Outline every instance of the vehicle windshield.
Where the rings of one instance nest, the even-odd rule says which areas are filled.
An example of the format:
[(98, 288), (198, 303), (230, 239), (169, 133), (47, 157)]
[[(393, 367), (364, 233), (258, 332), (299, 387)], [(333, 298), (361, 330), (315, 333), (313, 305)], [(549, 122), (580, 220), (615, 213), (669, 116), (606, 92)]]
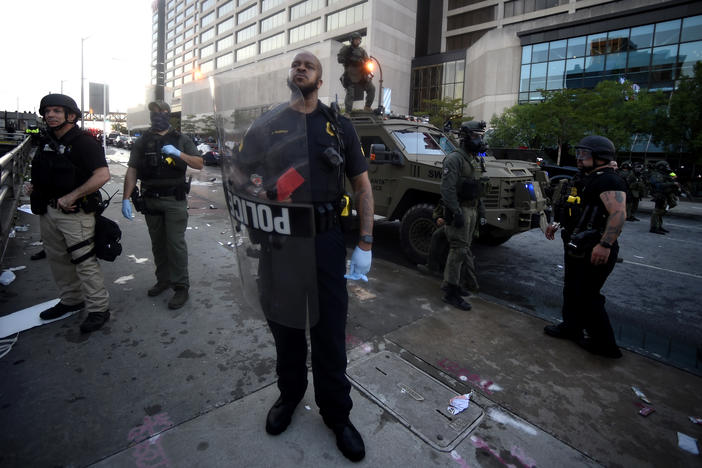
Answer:
[(408, 154), (412, 155), (423, 156), (423, 155), (444, 157), (456, 149), (447, 137), (439, 132), (433, 132), (426, 129), (413, 129), (411, 130), (400, 130), (392, 132), (393, 136), (402, 144)]

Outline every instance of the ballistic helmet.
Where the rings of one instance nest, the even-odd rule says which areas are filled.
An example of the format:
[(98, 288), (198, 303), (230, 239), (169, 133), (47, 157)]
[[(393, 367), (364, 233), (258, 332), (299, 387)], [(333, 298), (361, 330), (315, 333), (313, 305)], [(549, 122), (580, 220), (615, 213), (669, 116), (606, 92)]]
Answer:
[(361, 37), (360, 33), (356, 32), (352, 32), (350, 36), (350, 40), (353, 41), (355, 39), (361, 39)]
[(631, 169), (632, 167), (632, 163), (629, 161), (624, 161), (619, 167), (622, 169)]
[(611, 140), (605, 137), (597, 135), (590, 135), (580, 140), (580, 142), (576, 145), (576, 149), (583, 149), (588, 150), (591, 152), (593, 159), (598, 159), (606, 161), (613, 161), (615, 154), (615, 147)]
[(171, 112), (171, 108), (170, 108), (169, 104), (162, 100), (158, 100), (151, 102), (148, 106), (148, 110), (151, 112), (161, 112), (165, 111), (169, 113)]
[(78, 107), (75, 101), (69, 96), (62, 94), (48, 94), (41, 99), (39, 110), (40, 115), (44, 116), (46, 107), (53, 106), (61, 106), (68, 112), (74, 113), (77, 116), (76, 121), (80, 120), (82, 116), (82, 112)]
[(655, 166), (656, 170), (663, 172), (670, 172), (670, 167), (668, 162), (664, 160), (661, 160), (657, 162), (656, 161)]
[(480, 121), (470, 120), (472, 121), (462, 122), (460, 132), (462, 134), (466, 134), (470, 132), (479, 133), (483, 133), (486, 128), (486, 121)]

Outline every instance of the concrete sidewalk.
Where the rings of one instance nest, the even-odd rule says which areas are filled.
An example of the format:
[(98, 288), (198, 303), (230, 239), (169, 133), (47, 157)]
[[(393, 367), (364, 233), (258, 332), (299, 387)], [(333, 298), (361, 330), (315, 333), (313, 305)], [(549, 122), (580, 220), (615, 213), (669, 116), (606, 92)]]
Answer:
[[(112, 318), (102, 330), (87, 336), (77, 332), (81, 314), (20, 333), (17, 343), (0, 362), (0, 415), (8, 428), (0, 436), (0, 465), (11, 467), (42, 466), (89, 466), (256, 467), (282, 466), (321, 467), (352, 465), (336, 450), (334, 438), (318, 416), (311, 385), (288, 430), (275, 438), (264, 433), (265, 415), (278, 394), (275, 384), (275, 348), (264, 320), (247, 307), (241, 296), (234, 259), (227, 245), (231, 231), (221, 195), (218, 172), (198, 172), (190, 200), (190, 228), (187, 232), (190, 256), (191, 299), (183, 309), (170, 312), (165, 306), (168, 295), (147, 299), (145, 291), (154, 282), (150, 247), (144, 219), (122, 220), (117, 202), (108, 209), (108, 216), (121, 223), (124, 252), (115, 263), (101, 263), (111, 295)], [(472, 298), (473, 309), (467, 313), (448, 307), (436, 296), (438, 282), (405, 267), (375, 259), (368, 283), (349, 283), (350, 305), (347, 344), (354, 405), (351, 417), (366, 441), (367, 457), (357, 465), (373, 467), (438, 466), (553, 466), (700, 467), (700, 457), (678, 448), (678, 431), (701, 440), (702, 426), (692, 424), (688, 416), (702, 416), (702, 378), (627, 351), (619, 361), (591, 356), (572, 343), (546, 337), (542, 332), (544, 321), (481, 298)], [(1, 268), (25, 265), (13, 283), (0, 289), (0, 316), (57, 297), (46, 261), (29, 262), (28, 257), (37, 250), (38, 219), (22, 213), (19, 224), (29, 224), (29, 230), (13, 238)], [(453, 417), (446, 411), (450, 397), (473, 391), (471, 408)], [(637, 414), (643, 402), (634, 395), (632, 384), (644, 391), (656, 412), (646, 417)], [(113, 180), (108, 192), (121, 188), (123, 168), (111, 164)]]
[[(684, 201), (679, 201), (677, 206), (667, 211), (665, 217), (676, 217), (700, 220), (702, 220), (702, 203), (698, 202)], [(654, 208), (654, 202), (649, 198), (639, 201), (639, 211), (645, 213), (650, 214)]]

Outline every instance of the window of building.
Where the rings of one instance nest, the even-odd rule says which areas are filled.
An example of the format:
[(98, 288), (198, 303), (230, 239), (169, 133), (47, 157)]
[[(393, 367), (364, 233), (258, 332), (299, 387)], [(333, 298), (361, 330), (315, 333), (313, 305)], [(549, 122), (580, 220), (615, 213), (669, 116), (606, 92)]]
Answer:
[(280, 33), (260, 41), (260, 53), (262, 54), (276, 49), (281, 48), (285, 45), (285, 33)]
[(171, 49), (173, 48), (175, 44), (174, 45), (174, 40), (170, 40), (169, 42), (168, 40), (166, 47), (167, 49)]
[(654, 28), (653, 25), (647, 25), (643, 26), (631, 28), (629, 41), (632, 49), (645, 49), (651, 47), (653, 38), (653, 32)]
[(284, 0), (262, 0), (261, 5), (261, 12), (264, 12), (268, 10), (284, 3)]
[(190, 74), (186, 74), (188, 75), (183, 76), (183, 84), (187, 83), (192, 81), (192, 75)]
[(410, 100), (411, 112), (416, 113), (424, 112), (427, 108), (426, 100), (447, 98), (452, 99), (462, 99), (463, 95), (465, 68), (465, 60), (458, 60), (430, 66), (416, 68), (412, 70), (411, 81), (411, 96)]
[(449, 16), (447, 19), (447, 30), (449, 31), (487, 22), (494, 21), (496, 18), (496, 12), (497, 6), (493, 5), (453, 16)]
[(201, 22), (201, 26), (203, 27), (210, 24), (214, 22), (215, 18), (215, 14), (216, 13), (212, 12), (202, 17)]
[(181, 12), (184, 7), (185, 4), (184, 3), (181, 3), (177, 4), (175, 9), (176, 13)]
[(567, 46), (567, 40), (561, 40), (559, 41), (554, 41), (549, 44), (548, 60), (552, 61), (555, 60), (561, 60), (566, 58)]
[(200, 58), (203, 58), (213, 54), (215, 51), (215, 44), (211, 44), (207, 46), (200, 49)]
[(229, 35), (224, 38), (217, 41), (216, 44), (217, 51), (219, 52), (228, 48), (232, 47), (234, 44), (234, 37), (233, 35)]
[(183, 46), (185, 50), (192, 48), (194, 45), (194, 39), (190, 39)]
[[(182, 88), (177, 88), (173, 90), (173, 97), (176, 99), (180, 99), (181, 97), (182, 92)], [(175, 87), (175, 84), (174, 85)]]
[(324, 0), (307, 0), (297, 4), (290, 7), (290, 22), (308, 15), (324, 7)]
[(261, 34), (262, 34), (270, 30), (285, 24), (285, 11), (283, 10), (269, 17), (262, 20), (260, 26), (260, 30)]
[(690, 17), (683, 19), (681, 35), (681, 42), (693, 41), (702, 40), (702, 15), (698, 15), (700, 16)]
[(213, 6), (214, 6), (215, 0), (203, 0), (201, 4), (201, 11), (203, 11), (207, 10)]
[(177, 15), (175, 20), (176, 22), (177, 23), (182, 22), (184, 18), (185, 17), (183, 13)]
[(215, 32), (214, 28), (210, 28), (200, 34), (200, 42), (201, 44), (213, 38)]
[(669, 21), (655, 24), (654, 46), (659, 46), (672, 44), (679, 42), (680, 33), (681, 19)]
[[(567, 4), (569, 0), (513, 0), (504, 2), (504, 17), (507, 18), (545, 9), (555, 7), (559, 5)], [(451, 0), (448, 4), (451, 5)], [(451, 8), (449, 5), (449, 11)]]
[(237, 35), (237, 43), (241, 43), (246, 41), (254, 37), (256, 33), (256, 24), (252, 24), (252, 25), (243, 29), (238, 31), (236, 37)]
[(563, 88), (563, 84), (565, 67), (565, 60), (556, 60), (548, 63), (546, 90), (557, 90)]
[(219, 7), (217, 11), (218, 13), (218, 17), (221, 18), (231, 12), (235, 9), (235, 2), (234, 0), (230, 0), (230, 1)]
[(326, 16), (326, 30), (330, 31), (345, 27), (346, 26), (361, 22), (367, 18), (368, 10), (367, 2), (365, 2)]
[(291, 44), (311, 38), (322, 33), (322, 22), (319, 18), (311, 22), (296, 27), (289, 30), (289, 43)]
[(217, 34), (219, 35), (223, 33), (224, 32), (231, 30), (234, 26), (234, 18), (233, 16), (228, 19), (222, 22), (217, 25)]
[(569, 58), (584, 57), (586, 49), (586, 36), (580, 36), (582, 37), (569, 38), (567, 44), (567, 57)]
[(221, 69), (230, 65), (233, 64), (234, 60), (233, 53), (228, 53), (224, 55), (216, 58), (216, 67), (217, 69)]
[(242, 11), (237, 14), (237, 24), (241, 24), (255, 17), (257, 13), (257, 5), (252, 5), (252, 6)]
[(168, 21), (167, 25), (167, 29), (170, 29), (175, 26), (175, 20), (171, 20), (169, 21)]
[(447, 37), (446, 46), (447, 44), (447, 51), (460, 50), (465, 49), (470, 47), (482, 37), (490, 29), (486, 29), (453, 36)]
[(256, 55), (256, 49), (257, 51), (256, 42), (248, 46), (241, 48), (236, 51), (236, 61), (238, 62), (247, 59)]
[(189, 6), (185, 11), (185, 15), (188, 16), (189, 16), (194, 13), (194, 6)]
[(207, 73), (213, 70), (213, 65), (214, 65), (212, 60), (207, 60), (209, 61), (202, 62), (200, 66), (200, 71), (203, 73)]
[(195, 21), (195, 17), (193, 16), (194, 17), (189, 17), (185, 22), (185, 27), (188, 27), (193, 25)]
[(680, 44), (678, 55), (678, 58), (681, 76), (684, 75), (691, 78), (694, 74), (694, 66), (697, 61), (702, 61), (702, 41), (698, 41), (696, 42), (691, 42)]

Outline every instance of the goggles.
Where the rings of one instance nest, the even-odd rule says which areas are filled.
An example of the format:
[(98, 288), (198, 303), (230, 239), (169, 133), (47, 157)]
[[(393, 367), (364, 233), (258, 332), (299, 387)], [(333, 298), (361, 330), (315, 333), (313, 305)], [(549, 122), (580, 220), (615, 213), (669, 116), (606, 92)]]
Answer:
[(579, 160), (585, 160), (591, 158), (592, 158), (592, 152), (590, 149), (582, 148), (576, 148), (576, 159)]

